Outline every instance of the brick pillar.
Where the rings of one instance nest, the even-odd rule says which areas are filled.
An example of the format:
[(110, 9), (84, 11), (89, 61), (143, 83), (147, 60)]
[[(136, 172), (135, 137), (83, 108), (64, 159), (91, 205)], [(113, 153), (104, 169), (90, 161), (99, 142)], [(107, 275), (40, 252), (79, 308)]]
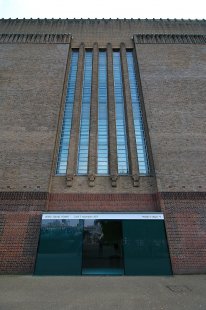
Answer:
[(94, 42), (93, 51), (93, 58), (92, 79), (92, 88), (91, 101), (90, 122), (90, 130), (89, 151), (89, 158), (88, 165), (89, 165), (88, 169), (89, 173), (88, 178), (89, 182), (89, 186), (94, 186), (95, 184), (95, 177), (97, 169), (97, 143), (98, 121), (98, 44)]
[(109, 130), (109, 163), (112, 186), (116, 187), (117, 185), (118, 170), (117, 159), (117, 154), (116, 133), (116, 127), (115, 106), (114, 86), (113, 75), (113, 56), (112, 45), (108, 42), (107, 49), (107, 72), (108, 94), (108, 108)]
[(79, 51), (78, 67), (77, 71), (77, 75), (75, 93), (73, 111), (72, 123), (70, 137), (69, 152), (67, 170), (67, 184), (68, 186), (72, 186), (72, 182), (73, 178), (76, 173), (77, 164), (78, 152), (79, 131), (80, 125), (81, 108), (82, 100), (82, 85), (83, 81), (84, 65), (84, 60), (85, 50), (84, 45), (85, 44), (81, 43)]
[(130, 170), (133, 180), (133, 185), (135, 186), (139, 186), (139, 171), (138, 162), (135, 133), (133, 116), (132, 103), (130, 90), (129, 77), (127, 61), (125, 44), (121, 43), (120, 51), (121, 55), (122, 70), (123, 82), (124, 98), (124, 102), (126, 118), (126, 123), (128, 142), (128, 153), (130, 165)]

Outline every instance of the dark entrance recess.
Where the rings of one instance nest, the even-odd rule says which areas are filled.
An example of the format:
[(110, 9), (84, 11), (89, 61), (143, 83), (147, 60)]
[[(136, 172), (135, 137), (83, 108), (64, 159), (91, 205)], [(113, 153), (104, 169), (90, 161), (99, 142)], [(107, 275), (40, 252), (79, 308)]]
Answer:
[(165, 231), (163, 216), (162, 214), (89, 214), (48, 214), (43, 214), (42, 223), (35, 270), (35, 275), (140, 275), (169, 275), (172, 273)]
[(83, 253), (82, 274), (97, 274), (120, 275), (124, 274), (123, 260), (122, 231), (122, 224), (120, 220), (84, 220), (83, 245)]

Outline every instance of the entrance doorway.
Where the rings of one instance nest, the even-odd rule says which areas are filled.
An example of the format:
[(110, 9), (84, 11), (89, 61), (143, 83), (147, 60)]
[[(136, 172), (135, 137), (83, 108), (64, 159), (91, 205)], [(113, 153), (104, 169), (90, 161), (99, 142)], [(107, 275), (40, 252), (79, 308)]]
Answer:
[(40, 275), (168, 275), (172, 273), (164, 223), (163, 213), (95, 213), (91, 214), (73, 213), (45, 213), (42, 217), (42, 223), (37, 256), (35, 270), (35, 274)]
[(122, 224), (120, 220), (110, 220), (93, 219), (84, 221), (83, 242), (82, 272), (83, 275), (89, 274), (93, 274), (122, 275), (124, 274), (123, 253), (123, 249), (122, 242), (123, 238), (122, 231)]

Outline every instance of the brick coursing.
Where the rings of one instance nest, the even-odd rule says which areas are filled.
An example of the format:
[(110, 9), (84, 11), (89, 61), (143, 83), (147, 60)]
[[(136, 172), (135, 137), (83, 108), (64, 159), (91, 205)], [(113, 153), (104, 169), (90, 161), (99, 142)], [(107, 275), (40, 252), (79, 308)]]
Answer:
[(176, 193), (160, 193), (160, 200), (161, 208), (165, 216), (165, 222), (167, 235), (170, 253), (172, 266), (174, 274), (201, 274), (206, 272), (206, 207), (205, 209), (206, 201), (206, 193), (183, 193), (180, 192)]
[(161, 211), (157, 203), (155, 194), (137, 194), (139, 195), (131, 194), (64, 194), (58, 193), (56, 194), (50, 194), (48, 206), (48, 211), (54, 211), (77, 212), (81, 211), (85, 212), (89, 211), (96, 212), (102, 211), (113, 212), (150, 212)]
[(6, 212), (0, 215), (5, 218), (3, 228), (3, 232), (1, 237), (0, 248), (0, 274), (30, 274), (33, 272), (36, 254), (37, 247), (38, 243), (40, 223), (40, 212)]
[(39, 236), (41, 217), (42, 211), (46, 211), (47, 200), (49, 196), (47, 192), (1, 192), (0, 195), (0, 274), (30, 274), (33, 272)]
[(0, 242), (2, 237), (3, 233), (5, 224), (5, 215), (0, 213)]
[(18, 211), (18, 212), (25, 211), (45, 211), (46, 209), (46, 202), (48, 198), (48, 194), (45, 192), (0, 192), (0, 212), (3, 211), (15, 212)]
[(29, 215), (28, 225), (27, 228), (23, 246), (23, 255), (28, 256), (36, 257), (37, 246), (39, 237), (40, 230), (41, 218), (40, 214), (35, 214), (33, 215)]
[(0, 191), (5, 192), (40, 192), (47, 191), (49, 186), (49, 180), (57, 128), (58, 116), (61, 101), (69, 44), (0, 44), (0, 69), (1, 73), (0, 94), (0, 99), (1, 103), (0, 110), (0, 142), (1, 146), (0, 153)]

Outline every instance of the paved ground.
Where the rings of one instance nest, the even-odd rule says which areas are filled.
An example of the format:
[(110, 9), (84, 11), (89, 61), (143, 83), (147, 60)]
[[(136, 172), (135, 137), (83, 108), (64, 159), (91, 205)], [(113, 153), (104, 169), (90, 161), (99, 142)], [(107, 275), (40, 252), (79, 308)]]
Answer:
[(185, 276), (163, 277), (87, 277), (59, 277), (15, 276), (0, 276), (0, 310), (54, 310), (84, 310), (100, 310), (177, 310), (191, 310), (206, 309), (206, 274), (199, 276)]

